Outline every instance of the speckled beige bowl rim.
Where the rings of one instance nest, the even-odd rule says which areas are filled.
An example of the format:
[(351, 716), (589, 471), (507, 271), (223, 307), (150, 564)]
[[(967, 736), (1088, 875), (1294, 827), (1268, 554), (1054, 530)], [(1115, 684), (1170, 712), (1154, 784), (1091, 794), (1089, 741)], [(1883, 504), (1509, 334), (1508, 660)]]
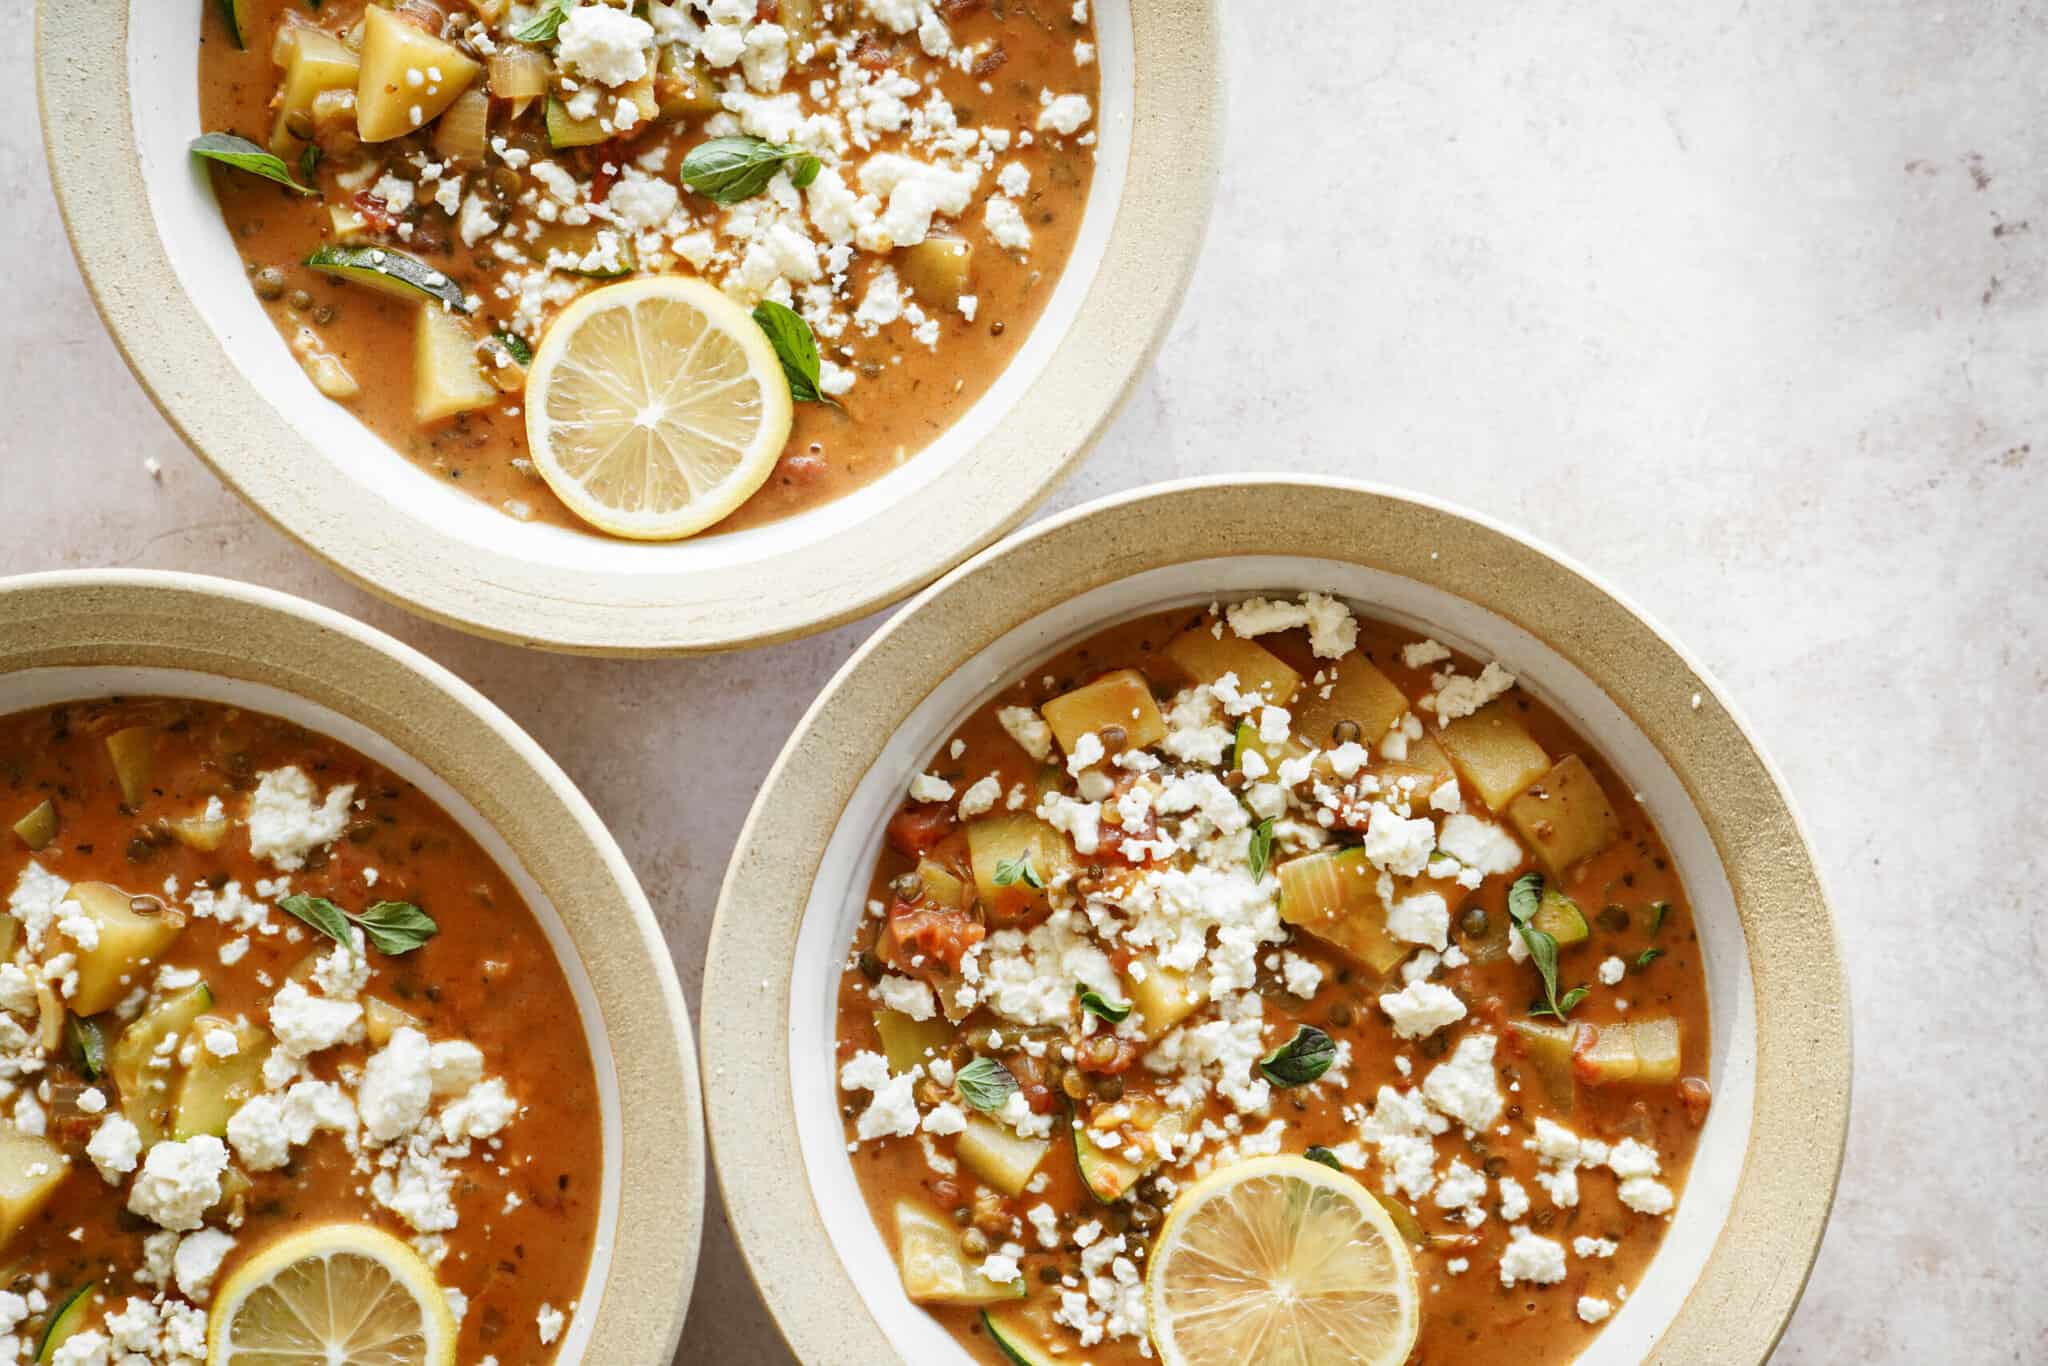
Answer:
[(191, 574), (111, 570), (51, 572), (0, 579), (0, 676), (37, 668), (139, 667), (183, 670), (263, 685), (304, 699), (372, 730), (448, 783), (497, 831), (557, 910), (595, 992), (617, 1077), (622, 1143), (616, 1241), (586, 1360), (652, 1366), (671, 1361), (688, 1306), (700, 1244), (706, 1177), (701, 1100), (687, 1008), (664, 939), (626, 859), (580, 792), (538, 745), (490, 701), (439, 665), (386, 635), (312, 603), (245, 584)]
[(806, 1361), (888, 1361), (895, 1356), (846, 1274), (816, 1207), (791, 1200), (790, 1181), (805, 1170), (785, 1068), (762, 1065), (763, 1013), (780, 1020), (787, 1049), (791, 966), (804, 909), (827, 838), (883, 743), (937, 684), (988, 645), (1041, 612), (1107, 583), (1165, 566), (1220, 557), (1286, 555), (1354, 563), (1418, 581), (1478, 604), (1536, 636), (1599, 685), (1661, 752), (1697, 806), (1735, 895), (1754, 983), (1757, 1044), (1754, 1116), (1735, 1199), (1706, 1265), (1649, 1360), (1695, 1366), (1765, 1361), (1782, 1334), (1817, 1256), (1839, 1177), (1850, 1109), (1851, 1051), (1848, 985), (1816, 863), (1780, 779), (1718, 686), (1681, 646), (1587, 570), (1505, 526), (1418, 495), (1328, 478), (1244, 474), (1155, 485), (1087, 504), (1005, 540), (926, 590), (849, 659), (801, 721), (768, 777), (742, 830), (720, 897), (702, 990), (707, 1111), (718, 1179), (746, 1263), (792, 1349)]
[(1222, 108), (1217, 0), (1131, 0), (1135, 79), (1129, 170), (1095, 280), (1042, 372), (988, 434), (929, 482), (850, 527), (739, 568), (682, 574), (552, 568), (456, 538), (405, 506), (347, 477), (255, 389), (177, 285), (145, 191), (131, 119), (127, 34), (130, 0), (38, 0), (37, 80), (47, 158), (61, 214), (90, 293), (122, 356), (168, 422), (224, 483), (274, 526), (352, 581), (414, 612), (473, 634), (572, 653), (675, 656), (774, 643), (834, 626), (899, 600), (1015, 527), (1086, 455), (1150, 361), (1176, 311), (1203, 240), (1220, 155)]

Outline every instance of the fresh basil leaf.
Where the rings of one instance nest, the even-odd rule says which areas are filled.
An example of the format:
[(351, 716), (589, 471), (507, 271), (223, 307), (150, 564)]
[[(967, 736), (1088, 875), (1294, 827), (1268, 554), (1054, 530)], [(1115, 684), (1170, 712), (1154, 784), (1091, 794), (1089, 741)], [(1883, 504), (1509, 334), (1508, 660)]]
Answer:
[(1275, 822), (1272, 817), (1262, 821), (1254, 828), (1248, 845), (1247, 864), (1254, 883), (1262, 879), (1271, 861)]
[(1318, 1080), (1334, 1064), (1337, 1046), (1330, 1036), (1315, 1026), (1299, 1026), (1291, 1040), (1261, 1060), (1260, 1071), (1273, 1084), (1283, 1087), (1306, 1085)]
[(1130, 1016), (1133, 1007), (1129, 1002), (1112, 1002), (1092, 989), (1078, 984), (1076, 988), (1083, 1009), (1112, 1024), (1121, 1023)]
[(295, 180), (285, 162), (256, 143), (229, 133), (208, 133), (194, 140), (189, 147), (190, 154), (268, 179), (301, 194), (314, 194), (313, 190)]
[(527, 341), (515, 333), (503, 329), (493, 332), (493, 337), (503, 345), (515, 361), (524, 366), (532, 364), (532, 350)]
[(532, 20), (510, 35), (515, 41), (532, 44), (540, 44), (554, 41), (560, 28), (576, 5), (577, 0), (544, 0), (542, 7)]
[(767, 336), (777, 355), (788, 383), (792, 399), (799, 402), (831, 402), (820, 389), (821, 363), (814, 336), (809, 326), (801, 316), (786, 306), (770, 300), (765, 300), (756, 305), (752, 316)]
[(1342, 1166), (1332, 1150), (1322, 1145), (1312, 1145), (1306, 1149), (1303, 1155), (1307, 1160), (1319, 1163), (1333, 1170), (1342, 1171)]
[(1569, 990), (1558, 1002), (1558, 1015), (1561, 1020), (1566, 1015), (1576, 1006), (1583, 1001), (1589, 993), (1589, 987), (1579, 986)]
[(1659, 933), (1664, 922), (1670, 911), (1669, 903), (1660, 900), (1651, 904), (1650, 911), (1650, 933), (1653, 937)]
[(355, 947), (347, 913), (329, 900), (304, 894), (293, 894), (282, 899), (277, 903), (279, 907), (353, 952)]
[(985, 1112), (994, 1112), (1003, 1108), (1010, 1096), (1019, 1090), (1018, 1083), (1005, 1066), (993, 1058), (977, 1057), (955, 1075), (955, 1084), (965, 1101), (975, 1109)]
[(687, 188), (725, 205), (741, 202), (762, 192), (778, 172), (788, 165), (793, 183), (804, 186), (816, 179), (820, 166), (817, 158), (801, 146), (774, 143), (748, 134), (713, 138), (696, 146), (684, 158), (679, 177)]
[(1544, 879), (1541, 874), (1529, 873), (1520, 878), (1511, 886), (1508, 897), (1508, 909), (1513, 920), (1522, 925), (1528, 923), (1539, 908), (1544, 886)]
[(1635, 967), (1639, 970), (1645, 969), (1657, 959), (1663, 956), (1666, 951), (1657, 947), (1651, 947), (1644, 950), (1635, 960)]
[(406, 953), (422, 945), (438, 933), (438, 924), (417, 906), (408, 902), (381, 901), (372, 905), (362, 915), (352, 918), (361, 927), (369, 941), (384, 953), (396, 955)]

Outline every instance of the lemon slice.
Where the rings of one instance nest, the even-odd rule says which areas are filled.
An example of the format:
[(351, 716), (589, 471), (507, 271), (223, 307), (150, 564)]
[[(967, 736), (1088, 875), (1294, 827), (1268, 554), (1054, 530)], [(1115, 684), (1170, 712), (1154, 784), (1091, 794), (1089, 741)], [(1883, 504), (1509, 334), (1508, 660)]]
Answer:
[(312, 1228), (275, 1241), (235, 1271), (218, 1294), (209, 1319), (209, 1366), (454, 1366), (457, 1325), (430, 1268), (407, 1244), (384, 1232), (361, 1224), (337, 1223)]
[(1249, 1159), (1220, 1169), (1180, 1193), (1152, 1249), (1147, 1276), (1147, 1304), (1152, 1335), (1165, 1366), (1358, 1366), (1399, 1366), (1411, 1352), (1419, 1329), (1418, 1293), (1409, 1253), (1390, 1218), (1367, 1190), (1351, 1177), (1295, 1155)]
[(559, 315), (546, 332), (528, 374), (526, 422), (531, 457), (554, 492), (577, 516), (608, 533), (636, 539), (675, 539), (695, 533), (731, 513), (767, 480), (789, 435), (793, 410), (787, 382), (772, 344), (747, 312), (710, 283), (689, 277), (660, 276), (610, 285), (580, 297)]

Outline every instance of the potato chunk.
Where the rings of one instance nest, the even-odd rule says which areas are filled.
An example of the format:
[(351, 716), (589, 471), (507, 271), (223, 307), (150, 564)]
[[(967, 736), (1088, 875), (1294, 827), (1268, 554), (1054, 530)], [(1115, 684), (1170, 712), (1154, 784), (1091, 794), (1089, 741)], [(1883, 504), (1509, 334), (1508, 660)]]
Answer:
[(1519, 720), (1497, 701), (1441, 729), (1436, 738), (1448, 753), (1466, 787), (1477, 793), (1490, 809), (1498, 811), (1551, 768), (1549, 757)]
[(875, 1023), (877, 1034), (892, 1071), (902, 1074), (942, 1054), (954, 1038), (955, 1026), (939, 1015), (920, 1022), (899, 1011), (883, 1008), (875, 1013)]
[(32, 850), (41, 850), (55, 839), (58, 828), (57, 816), (52, 801), (45, 799), (16, 821), (12, 827), (18, 838)]
[[(1405, 693), (1361, 653), (1354, 652), (1338, 660), (1332, 668), (1334, 679), (1327, 678), (1324, 685), (1310, 687), (1294, 711), (1293, 731), (1306, 743), (1325, 749), (1335, 746), (1334, 730), (1341, 722), (1350, 721), (1359, 728), (1358, 740), (1367, 747), (1374, 746), (1411, 707)], [(1320, 695), (1326, 686), (1330, 695), (1326, 698)]]
[(138, 807), (146, 800), (152, 787), (154, 755), (157, 729), (150, 726), (134, 726), (113, 732), (106, 737), (105, 743), (126, 803), (129, 807)]
[(972, 267), (973, 249), (971, 244), (960, 238), (934, 236), (898, 252), (896, 263), (899, 275), (917, 298), (929, 308), (953, 311), (958, 308), (960, 298), (970, 292), (969, 283)]
[(971, 821), (966, 828), (976, 890), (993, 923), (1007, 923), (1022, 919), (1047, 905), (1046, 889), (1070, 868), (1072, 861), (1065, 836), (1033, 815), (1020, 812), (992, 815)]
[(1300, 686), (1300, 676), (1275, 655), (1254, 642), (1238, 637), (1226, 629), (1219, 639), (1209, 626), (1198, 626), (1173, 639), (1165, 648), (1163, 653), (1196, 682), (1212, 684), (1226, 674), (1234, 675), (1240, 692), (1260, 694), (1273, 704), (1284, 706), (1290, 703)]
[(338, 39), (318, 28), (301, 24), (282, 28), (277, 53), (284, 57), (285, 72), (280, 87), (280, 101), (269, 144), (272, 153), (294, 163), (307, 146), (308, 138), (300, 135), (311, 131), (315, 99), (330, 91), (355, 91), (360, 79), (361, 59)]
[(971, 1266), (961, 1248), (957, 1228), (931, 1210), (909, 1201), (900, 1201), (895, 1210), (899, 1265), (905, 1293), (913, 1302), (967, 1305), (995, 1303), (1024, 1298), (1028, 1288), (1022, 1278), (1003, 1284), (991, 1282)]
[(142, 969), (165, 951), (181, 932), (183, 924), (163, 914), (142, 914), (133, 909), (130, 894), (107, 883), (87, 882), (73, 885), (64, 900), (75, 905), (93, 925), (97, 941), (89, 946), (77, 939), (77, 984), (70, 997), (70, 1008), (79, 1015), (92, 1015), (109, 1008), (142, 980)]
[(416, 418), (424, 424), (495, 404), (501, 395), (485, 374), (476, 350), (476, 339), (462, 319), (435, 302), (419, 305), (415, 352), (414, 402)]
[(1162, 967), (1148, 959), (1135, 959), (1125, 975), (1127, 997), (1135, 1007), (1144, 1023), (1146, 1037), (1157, 1041), (1204, 1003), (1205, 994), (1193, 986), (1183, 974)]
[(1167, 729), (1144, 676), (1135, 669), (1124, 668), (1046, 702), (1040, 710), (1064, 752), (1072, 754), (1082, 735), (1117, 726), (1125, 732), (1125, 748), (1140, 749), (1159, 743)]
[(1560, 879), (1569, 868), (1611, 844), (1621, 831), (1619, 822), (1596, 777), (1578, 755), (1570, 755), (1560, 761), (1510, 803), (1505, 814), (1551, 875)]
[(0, 1248), (4, 1248), (18, 1231), (37, 1216), (69, 1175), (70, 1160), (61, 1149), (44, 1138), (21, 1133), (11, 1125), (0, 1126)]
[(1052, 1143), (1047, 1138), (1025, 1138), (979, 1114), (970, 1116), (957, 1141), (957, 1152), (960, 1159), (982, 1182), (1011, 1197), (1020, 1195), (1037, 1170)]
[(357, 83), (358, 136), (365, 142), (382, 142), (411, 133), (439, 116), (476, 78), (482, 68), (457, 48), (396, 16), (395, 12), (372, 5), (363, 10), (364, 32)]

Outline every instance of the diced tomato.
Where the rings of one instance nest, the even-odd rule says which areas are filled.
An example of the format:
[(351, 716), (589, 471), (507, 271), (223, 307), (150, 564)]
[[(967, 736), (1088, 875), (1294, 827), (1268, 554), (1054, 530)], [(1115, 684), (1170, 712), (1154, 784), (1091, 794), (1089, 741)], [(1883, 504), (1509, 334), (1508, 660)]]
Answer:
[(374, 233), (387, 233), (393, 231), (400, 220), (392, 213), (384, 200), (365, 190), (354, 195), (352, 202), (356, 211)]
[(936, 803), (906, 806), (891, 819), (887, 828), (887, 838), (892, 847), (909, 858), (920, 858), (931, 850), (950, 830), (954, 818), (950, 807)]
[(937, 964), (949, 973), (957, 971), (964, 955), (987, 935), (986, 927), (963, 911), (898, 901), (889, 908), (885, 932), (880, 945), (884, 956), (906, 971), (916, 971), (914, 959), (923, 958), (926, 966)]
[(879, 72), (890, 67), (893, 62), (893, 56), (889, 47), (877, 41), (872, 34), (864, 34), (856, 46), (853, 56), (856, 63), (869, 71)]
[(1056, 1104), (1056, 1099), (1052, 1091), (1043, 1084), (1032, 1084), (1021, 1089), (1028, 1106), (1034, 1114), (1047, 1114), (1052, 1112)]

